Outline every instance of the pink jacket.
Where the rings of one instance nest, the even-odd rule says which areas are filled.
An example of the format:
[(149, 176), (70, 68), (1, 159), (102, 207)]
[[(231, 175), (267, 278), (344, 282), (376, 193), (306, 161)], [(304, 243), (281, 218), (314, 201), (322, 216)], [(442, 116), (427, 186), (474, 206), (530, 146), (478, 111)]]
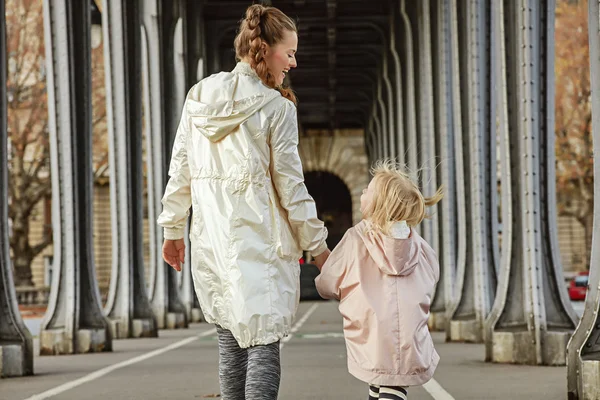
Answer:
[(378, 231), (368, 229), (370, 223), (364, 220), (348, 231), (332, 253), (315, 282), (321, 297), (339, 299), (347, 350), (349, 372), (360, 380), (372, 384), (391, 386), (411, 386), (424, 384), (431, 379), (439, 361), (427, 324), (434, 287), (439, 278), (439, 264), (434, 251), (414, 230), (407, 239), (396, 239), (385, 235)]

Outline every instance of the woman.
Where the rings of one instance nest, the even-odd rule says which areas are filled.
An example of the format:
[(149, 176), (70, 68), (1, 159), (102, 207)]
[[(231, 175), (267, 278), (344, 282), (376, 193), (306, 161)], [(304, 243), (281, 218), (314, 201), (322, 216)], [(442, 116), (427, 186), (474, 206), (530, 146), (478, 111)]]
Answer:
[(207, 322), (217, 324), (220, 357), (219, 372), (222, 397), (227, 400), (277, 399), (280, 379), (279, 340), (289, 333), (299, 300), (299, 259), (303, 250), (311, 251), (318, 265), (322, 266), (329, 253), (326, 242), (327, 230), (317, 216), (316, 207), (303, 182), (302, 165), (297, 151), (298, 129), (294, 94), (281, 86), (286, 74), (296, 66), (297, 30), (293, 21), (277, 8), (254, 5), (248, 8), (234, 43), (238, 64), (232, 72), (221, 72), (199, 82), (188, 93), (173, 149), (168, 182), (162, 202), (163, 210), (157, 221), (164, 229), (163, 259), (179, 272), (184, 258), (183, 236), (189, 208), (193, 207), (193, 219), (190, 231), (193, 278), (196, 292)]

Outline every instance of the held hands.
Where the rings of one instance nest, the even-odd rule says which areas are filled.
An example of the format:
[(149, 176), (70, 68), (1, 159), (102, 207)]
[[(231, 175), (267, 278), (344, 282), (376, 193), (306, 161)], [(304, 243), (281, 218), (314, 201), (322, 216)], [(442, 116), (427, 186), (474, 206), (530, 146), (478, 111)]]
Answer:
[(162, 255), (166, 263), (179, 272), (181, 271), (181, 266), (184, 262), (185, 256), (185, 245), (183, 239), (171, 240), (165, 239), (163, 244)]
[(327, 250), (320, 254), (316, 256), (314, 256), (315, 263), (319, 270), (320, 271), (327, 260), (331, 252), (328, 248)]

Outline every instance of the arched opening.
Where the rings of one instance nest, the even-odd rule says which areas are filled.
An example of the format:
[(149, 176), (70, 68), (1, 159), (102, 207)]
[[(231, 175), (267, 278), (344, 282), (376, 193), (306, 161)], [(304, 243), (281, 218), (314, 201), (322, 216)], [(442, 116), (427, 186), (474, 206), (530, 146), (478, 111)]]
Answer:
[(330, 249), (334, 248), (342, 238), (345, 233), (352, 225), (352, 199), (350, 191), (344, 182), (338, 177), (332, 173), (321, 171), (314, 171), (305, 173), (305, 183), (309, 192), (316, 202), (318, 214), (319, 218), (324, 221), (329, 233), (327, 241)]
[[(345, 233), (352, 225), (352, 197), (350, 191), (342, 179), (332, 173), (323, 171), (311, 171), (305, 173), (305, 183), (309, 193), (314, 198), (317, 208), (318, 216), (325, 224), (329, 232), (327, 240), (328, 248), (333, 249), (339, 242)], [(317, 267), (310, 264), (301, 266), (301, 300), (318, 300), (320, 297), (314, 285), (314, 280), (319, 273)]]

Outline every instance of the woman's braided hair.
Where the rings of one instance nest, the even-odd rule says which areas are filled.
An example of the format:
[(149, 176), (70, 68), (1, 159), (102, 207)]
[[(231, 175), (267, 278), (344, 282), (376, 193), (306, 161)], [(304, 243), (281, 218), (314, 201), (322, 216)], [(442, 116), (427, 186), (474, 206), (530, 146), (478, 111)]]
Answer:
[(276, 86), (273, 74), (269, 71), (264, 57), (264, 53), (261, 49), (263, 42), (271, 47), (283, 40), (283, 36), (286, 31), (298, 32), (294, 21), (278, 9), (274, 7), (263, 6), (259, 4), (253, 4), (246, 11), (245, 18), (241, 21), (239, 31), (234, 42), (237, 60), (239, 61), (247, 57), (251, 66), (256, 72), (264, 84), (279, 91), (282, 96), (297, 104), (296, 96), (291, 89)]

